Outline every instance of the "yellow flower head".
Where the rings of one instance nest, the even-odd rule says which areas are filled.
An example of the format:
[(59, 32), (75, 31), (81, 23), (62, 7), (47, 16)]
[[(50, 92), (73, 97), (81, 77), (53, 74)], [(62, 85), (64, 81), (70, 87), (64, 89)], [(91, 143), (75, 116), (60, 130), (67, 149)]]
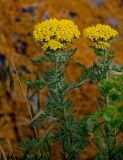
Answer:
[[(75, 25), (73, 21), (65, 19), (60, 20), (54, 19), (50, 18), (52, 19), (46, 20), (40, 23), (35, 25), (33, 33), (33, 38), (34, 36), (35, 41), (40, 42), (42, 45), (44, 50), (51, 49), (55, 51), (55, 50), (64, 48), (64, 47), (68, 42), (71, 43), (73, 39), (78, 38), (79, 38), (80, 34), (80, 33), (77, 26)], [(52, 43), (52, 47), (51, 45)]]
[(98, 24), (95, 26), (89, 27), (84, 30), (83, 35), (84, 38), (87, 38), (94, 42), (101, 41), (108, 42), (114, 38), (118, 35), (118, 32), (114, 29), (107, 25)]
[(63, 44), (62, 44), (59, 42), (53, 39), (49, 41), (44, 43), (43, 47), (41, 47), (45, 50), (49, 50), (47, 49), (55, 51), (58, 49), (62, 49), (64, 47)]
[(110, 48), (110, 44), (111, 40), (115, 38), (118, 34), (118, 32), (114, 29), (107, 25), (98, 24), (95, 26), (89, 27), (84, 30), (83, 35), (84, 38), (87, 38), (93, 42), (95, 42), (94, 44), (94, 48), (95, 47), (98, 49), (105, 50), (109, 48)]

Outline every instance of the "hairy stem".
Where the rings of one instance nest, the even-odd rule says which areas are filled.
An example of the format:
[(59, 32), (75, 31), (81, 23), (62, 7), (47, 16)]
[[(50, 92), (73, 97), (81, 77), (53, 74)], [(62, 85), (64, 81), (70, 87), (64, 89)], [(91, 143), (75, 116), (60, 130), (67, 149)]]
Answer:
[[(63, 100), (60, 92), (58, 82), (59, 84), (58, 79), (57, 73), (58, 71), (58, 65), (60, 68), (60, 64), (59, 66), (57, 58), (56, 56), (55, 70), (56, 86), (55, 84), (56, 88), (56, 96), (59, 100), (61, 104), (61, 107), (63, 107), (63, 113), (62, 111), (64, 119), (65, 123), (64, 121), (65, 127), (68, 131), (68, 124), (67, 119), (65, 106), (64, 108), (63, 104)], [(63, 147), (64, 159), (66, 160), (67, 158), (66, 159), (66, 154), (64, 146), (64, 139), (62, 139), (63, 141)]]

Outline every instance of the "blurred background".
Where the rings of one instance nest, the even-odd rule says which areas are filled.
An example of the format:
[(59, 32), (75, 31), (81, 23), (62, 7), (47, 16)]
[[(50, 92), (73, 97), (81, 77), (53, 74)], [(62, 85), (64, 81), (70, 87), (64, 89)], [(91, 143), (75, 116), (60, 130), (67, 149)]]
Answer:
[[(22, 89), (23, 88), (26, 94), (26, 86), (24, 85), (20, 86), (17, 73), (14, 67), (15, 66), (17, 70), (18, 74), (20, 74), (26, 79), (32, 78), (33, 79), (36, 72), (40, 74), (45, 66), (42, 64), (38, 65), (31, 63), (31, 59), (38, 58), (42, 56), (41, 46), (33, 41), (32, 36), (33, 28), (35, 24), (51, 17), (59, 18), (67, 18), (73, 20), (78, 26), (81, 33), (85, 27), (99, 23), (108, 24), (118, 30), (119, 36), (112, 45), (112, 48), (116, 50), (116, 57), (113, 61), (118, 64), (123, 64), (123, 0), (0, 0), (0, 147), (9, 155), (10, 160), (12, 150), (13, 147), (14, 154), (17, 155), (17, 159), (20, 159), (23, 151), (15, 144), (20, 141), (33, 136), (33, 130), (29, 127), (30, 117), (27, 105), (25, 101)], [(89, 81), (80, 88), (73, 91), (68, 95), (72, 100), (78, 112), (78, 117), (85, 115), (95, 110), (97, 106), (96, 96), (98, 96), (98, 90), (96, 85), (93, 81)], [(90, 44), (89, 41), (81, 38), (74, 43), (71, 47), (77, 46), (78, 50), (74, 57), (75, 60), (87, 65), (88, 66), (92, 65), (94, 60), (94, 55), (93, 51), (89, 47)], [(42, 90), (39, 97), (37, 93), (30, 97), (29, 104), (33, 108), (35, 113), (44, 104), (47, 99), (45, 95), (45, 91)], [(76, 81), (79, 77), (81, 73), (80, 68), (70, 63), (65, 73), (72, 82)], [(88, 144), (86, 150), (81, 154), (80, 160), (93, 160), (97, 152), (95, 148), (90, 144)], [(38, 132), (39, 136), (42, 131), (39, 130)], [(56, 160), (60, 159), (56, 155)], [(9, 146), (11, 142), (12, 148)], [(12, 61), (15, 65), (13, 67)]]

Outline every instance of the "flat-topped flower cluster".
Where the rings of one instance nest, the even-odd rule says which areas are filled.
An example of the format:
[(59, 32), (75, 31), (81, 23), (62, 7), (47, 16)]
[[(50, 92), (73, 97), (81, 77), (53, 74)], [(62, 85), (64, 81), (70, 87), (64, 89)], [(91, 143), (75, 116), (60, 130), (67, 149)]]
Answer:
[(89, 27), (85, 29), (83, 35), (84, 37), (89, 39), (94, 42), (97, 41), (102, 40), (100, 41), (104, 41), (106, 42), (114, 38), (115, 38), (115, 37), (118, 33), (116, 30), (107, 25), (98, 24), (95, 26)]
[(99, 49), (103, 49), (101, 50), (105, 49), (104, 50), (109, 48), (110, 46), (110, 44), (111, 40), (115, 38), (118, 34), (118, 32), (114, 29), (107, 25), (97, 24), (96, 26), (92, 26), (85, 29), (83, 33), (83, 37), (86, 38), (87, 38), (91, 41), (96, 43), (93, 44), (95, 44), (94, 46)]
[(75, 25), (73, 21), (65, 19), (59, 20), (58, 20), (54, 18), (52, 20), (52, 18), (48, 20), (46, 20), (40, 23), (35, 25), (33, 33), (33, 38), (34, 36), (35, 41), (40, 42), (44, 50), (51, 50), (56, 51), (56, 50), (64, 48), (67, 43), (71, 43), (75, 38), (79, 38), (80, 34), (80, 33), (77, 26)]

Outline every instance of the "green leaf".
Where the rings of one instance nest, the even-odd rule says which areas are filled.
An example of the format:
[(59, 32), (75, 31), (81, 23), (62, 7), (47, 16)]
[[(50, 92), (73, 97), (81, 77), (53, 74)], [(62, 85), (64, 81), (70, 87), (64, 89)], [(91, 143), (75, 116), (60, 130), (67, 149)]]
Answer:
[(31, 60), (32, 62), (37, 63), (45, 62), (49, 62), (49, 61), (48, 57), (42, 57), (44, 58), (39, 58)]
[(69, 50), (67, 53), (67, 55), (69, 58), (76, 53), (77, 48), (76, 48)]
[(123, 133), (123, 123), (118, 127), (120, 128), (118, 128), (121, 133)]
[(96, 111), (93, 115), (93, 118), (96, 119), (100, 118), (102, 115), (100, 112)]
[(111, 122), (113, 119), (116, 113), (117, 113), (115, 108), (111, 108), (109, 107), (107, 108), (106, 108), (103, 114), (103, 118), (108, 122)]
[(110, 107), (106, 108), (103, 114), (103, 118), (105, 119), (112, 129), (120, 126), (123, 122), (122, 118), (123, 116), (123, 111), (122, 107), (117, 107), (113, 106), (115, 107)]
[(96, 122), (93, 127), (92, 132), (96, 132), (100, 127), (103, 127), (101, 126), (105, 123), (103, 122)]
[(83, 64), (79, 62), (77, 62), (73, 60), (73, 62), (79, 66), (83, 69), (86, 69), (86, 66)]
[(123, 72), (123, 66), (113, 65), (112, 65), (110, 70), (117, 72)]
[(43, 88), (45, 84), (45, 80), (41, 77), (37, 76), (35, 81), (33, 81), (29, 80), (31, 81), (25, 80), (21, 78), (21, 81), (25, 83), (27, 86), (27, 92), (28, 92), (30, 88), (34, 88), (38, 90)]
[(26, 152), (23, 157), (23, 160), (30, 160), (30, 156), (28, 152)]

